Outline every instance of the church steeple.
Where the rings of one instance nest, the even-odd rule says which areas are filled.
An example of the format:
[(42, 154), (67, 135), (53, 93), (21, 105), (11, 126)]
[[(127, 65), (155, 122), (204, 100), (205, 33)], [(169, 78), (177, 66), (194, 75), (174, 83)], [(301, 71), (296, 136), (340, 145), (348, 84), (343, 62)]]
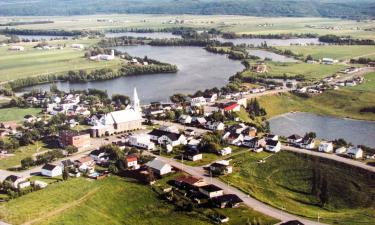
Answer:
[(140, 104), (140, 100), (139, 100), (136, 88), (134, 88), (133, 97), (133, 109), (140, 112), (141, 110)]

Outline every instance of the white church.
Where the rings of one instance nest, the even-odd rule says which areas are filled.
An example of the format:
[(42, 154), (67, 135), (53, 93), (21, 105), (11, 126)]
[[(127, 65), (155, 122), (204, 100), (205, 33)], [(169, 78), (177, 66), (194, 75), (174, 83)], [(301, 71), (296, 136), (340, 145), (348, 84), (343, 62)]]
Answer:
[(104, 115), (96, 122), (94, 126), (91, 127), (91, 137), (100, 137), (106, 135), (111, 135), (117, 133), (136, 130), (142, 128), (142, 113), (140, 103), (136, 89), (134, 87), (133, 101), (132, 105), (128, 105), (128, 106), (125, 110), (115, 111)]

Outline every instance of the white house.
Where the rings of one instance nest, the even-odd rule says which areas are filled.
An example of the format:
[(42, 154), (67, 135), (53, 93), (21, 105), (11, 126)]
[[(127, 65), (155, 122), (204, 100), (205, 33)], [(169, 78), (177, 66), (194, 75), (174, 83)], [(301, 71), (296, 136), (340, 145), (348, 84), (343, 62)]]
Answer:
[(217, 131), (224, 130), (225, 126), (224, 123), (216, 121), (217, 122), (213, 122), (209, 121), (211, 122), (206, 123), (206, 128), (213, 131)]
[(202, 160), (203, 156), (203, 154), (198, 152), (199, 151), (185, 151), (183, 155), (183, 157), (189, 159), (187, 160), (195, 161)]
[(138, 165), (138, 158), (135, 156), (129, 155), (131, 156), (127, 156), (126, 158), (127, 168), (130, 169), (137, 169), (141, 166)]
[(318, 151), (322, 152), (329, 153), (333, 152), (333, 144), (330, 142), (321, 142), (319, 146)]
[(201, 96), (200, 97), (196, 97), (191, 99), (190, 104), (191, 102), (191, 106), (196, 106), (200, 107), (201, 106), (206, 105), (206, 103), (207, 103), (205, 98)]
[(215, 197), (222, 196), (224, 194), (222, 189), (212, 184), (210, 184), (205, 186), (199, 187), (199, 192), (201, 192), (201, 193), (209, 198), (213, 198)]
[(187, 140), (185, 136), (183, 134), (173, 133), (156, 129), (155, 129), (149, 133), (151, 140), (158, 142), (161, 145), (170, 145), (173, 147), (180, 145), (185, 145), (187, 144)]
[(331, 58), (323, 58), (322, 60), (322, 64), (330, 65), (334, 64), (335, 61)]
[(211, 93), (213, 94), (208, 94), (204, 95), (204, 97), (206, 101), (207, 102), (211, 103), (216, 101), (218, 97), (216, 93)]
[(222, 156), (228, 155), (232, 153), (232, 149), (229, 147), (227, 147), (222, 149), (219, 151), (219, 154)]
[(129, 144), (132, 146), (141, 148), (149, 150), (151, 150), (155, 149), (155, 145), (151, 140), (149, 135), (147, 134), (140, 134), (138, 135), (133, 135), (129, 137)]
[(10, 182), (11, 186), (16, 189), (22, 189), (30, 186), (31, 185), (30, 182), (25, 179), (25, 178), (14, 175), (11, 175), (7, 177), (6, 176), (5, 181), (6, 181)]
[(266, 145), (265, 149), (268, 151), (276, 153), (280, 151), (281, 149), (281, 142), (273, 140), (268, 140), (266, 141)]
[(45, 164), (42, 168), (41, 170), (41, 174), (44, 176), (50, 177), (54, 177), (62, 175), (62, 168), (58, 165), (49, 164)]
[(268, 134), (266, 137), (267, 142), (269, 140), (278, 141), (279, 137), (278, 135)]
[(95, 162), (99, 162), (103, 160), (102, 159), (106, 156), (106, 153), (104, 151), (97, 149), (98, 150), (94, 150), (90, 152), (90, 156)]
[(189, 115), (181, 115), (179, 119), (179, 122), (183, 124), (190, 124), (192, 121), (192, 117)]
[(363, 150), (361, 148), (357, 147), (350, 147), (347, 152), (347, 155), (352, 158), (357, 159), (362, 158), (363, 156)]
[(336, 154), (342, 154), (346, 153), (347, 149), (346, 147), (339, 147), (341, 148), (337, 148), (335, 151)]
[(172, 172), (172, 166), (156, 158), (156, 159), (153, 160), (146, 163), (146, 166), (150, 168), (156, 173), (161, 176)]
[(95, 56), (91, 56), (90, 59), (91, 60), (98, 61), (103, 60), (110, 61), (115, 59), (114, 50), (111, 50), (111, 54), (109, 55), (104, 54), (100, 54)]
[(302, 141), (302, 137), (297, 134), (292, 134), (294, 135), (289, 136), (287, 140), (289, 142), (287, 143), (293, 144), (297, 144), (301, 142)]
[(35, 180), (34, 183), (35, 186), (41, 188), (42, 189), (48, 186), (49, 185), (45, 182), (37, 180)]
[(300, 149), (301, 148), (310, 149), (314, 149), (315, 147), (315, 139), (311, 138), (310, 138), (307, 136), (305, 136), (299, 144)]

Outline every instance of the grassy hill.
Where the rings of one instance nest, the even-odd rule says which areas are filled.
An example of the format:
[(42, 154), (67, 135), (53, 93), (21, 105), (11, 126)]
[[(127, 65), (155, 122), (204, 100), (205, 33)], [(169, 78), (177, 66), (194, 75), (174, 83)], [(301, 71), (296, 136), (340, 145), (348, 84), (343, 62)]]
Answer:
[[(320, 221), (324, 223), (335, 224), (374, 224), (375, 220), (375, 175), (346, 165), (309, 156), (283, 151), (268, 158), (265, 163), (258, 164), (256, 160), (255, 153), (246, 153), (234, 157), (233, 161), (235, 170), (233, 174), (223, 177), (222, 179), (248, 193), (252, 196), (275, 207), (285, 210), (289, 212), (316, 220), (318, 215), (320, 216)], [(312, 193), (314, 189), (313, 186), (321, 186), (326, 181), (326, 191), (323, 187), (315, 188), (316, 192), (323, 192), (328, 194), (328, 199), (324, 206), (321, 206), (321, 202), (319, 194)]]

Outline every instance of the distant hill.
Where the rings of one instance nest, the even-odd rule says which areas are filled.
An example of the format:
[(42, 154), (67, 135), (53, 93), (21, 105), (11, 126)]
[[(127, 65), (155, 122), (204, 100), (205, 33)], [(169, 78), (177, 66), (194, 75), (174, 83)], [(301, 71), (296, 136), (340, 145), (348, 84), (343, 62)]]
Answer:
[(193, 14), (212, 15), (210, 14), (265, 16), (315, 17), (334, 17), (355, 19), (364, 18), (375, 18), (375, 0), (109, 0), (35, 0), (31, 1), (25, 0), (0, 0), (0, 16), (27, 16), (50, 15), (83, 15), (90, 14), (123, 13), (162, 14)]

